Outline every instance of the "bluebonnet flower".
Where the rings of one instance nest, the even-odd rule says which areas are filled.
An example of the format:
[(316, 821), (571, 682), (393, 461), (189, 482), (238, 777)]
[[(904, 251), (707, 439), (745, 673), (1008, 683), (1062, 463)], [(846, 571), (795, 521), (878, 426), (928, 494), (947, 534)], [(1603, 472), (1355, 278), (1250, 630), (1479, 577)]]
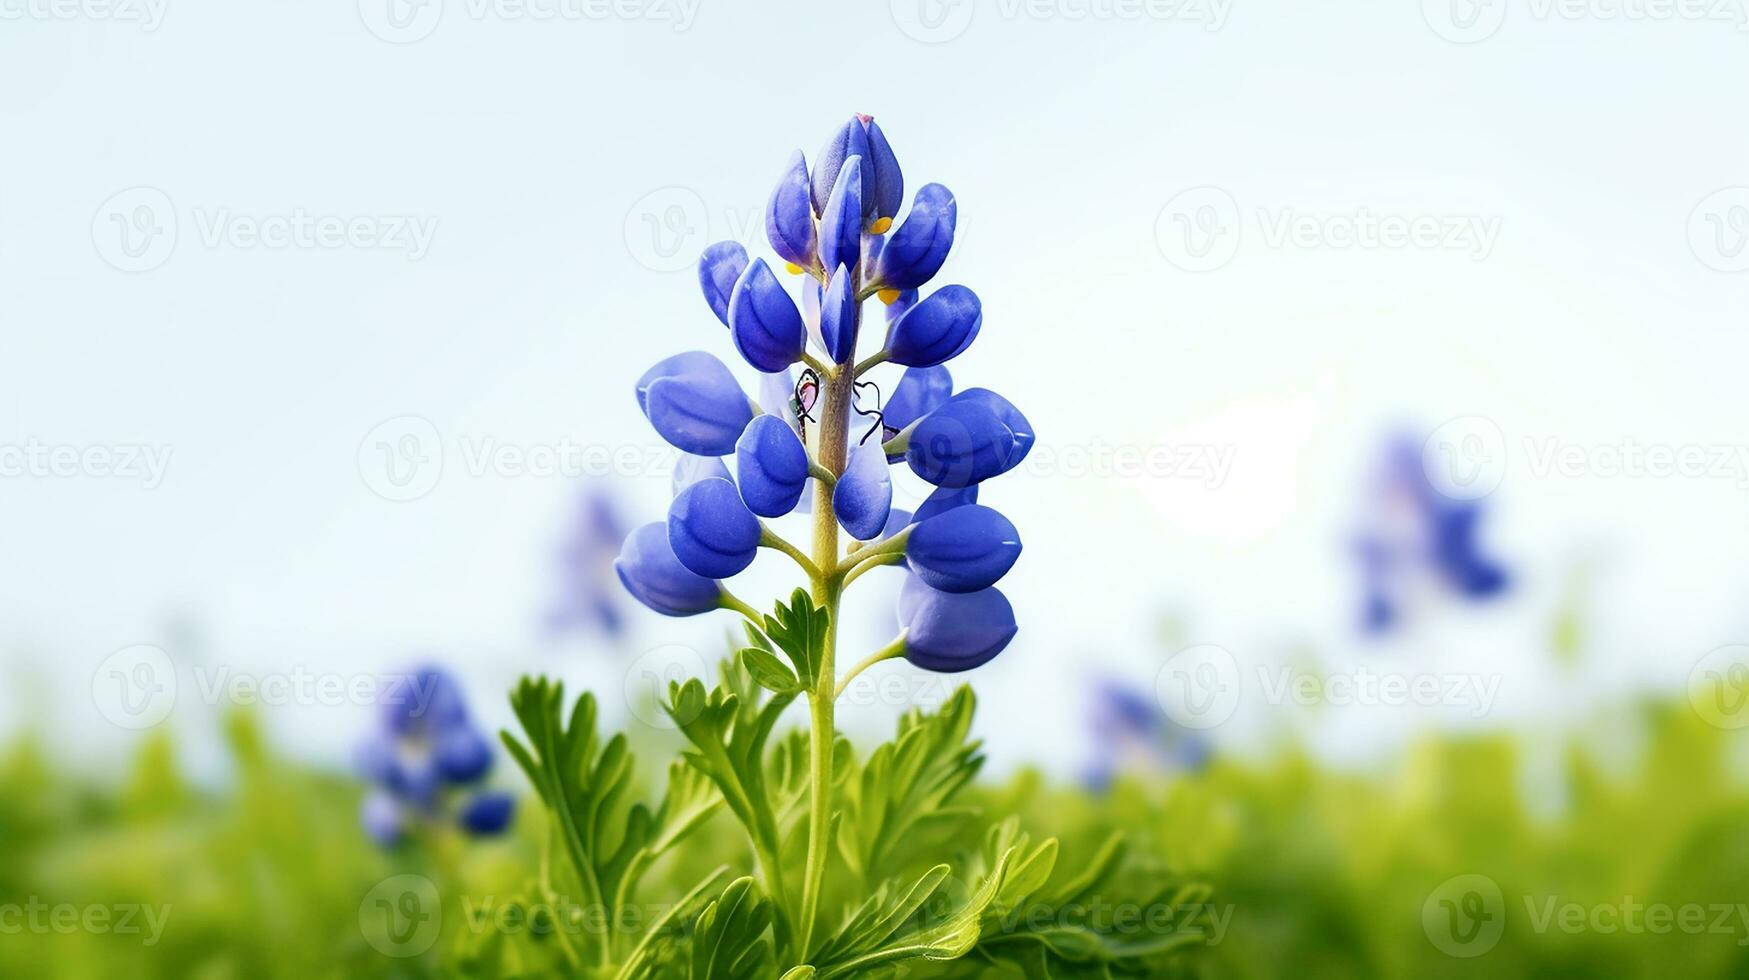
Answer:
[(1089, 732), (1093, 742), (1093, 757), (1083, 777), (1089, 788), (1105, 789), (1120, 772), (1154, 775), (1200, 770), (1206, 765), (1212, 749), (1200, 734), (1173, 724), (1154, 699), (1114, 679), (1101, 679), (1095, 683), (1088, 715)]
[[(661, 436), (688, 455), (666, 520), (629, 535), (616, 569), (630, 593), (666, 615), (689, 615), (725, 607), (749, 611), (720, 581), (748, 568), (761, 546), (789, 553), (817, 583), (835, 584), (834, 594), (872, 567), (903, 563), (911, 571), (901, 599), (903, 639), (892, 652), (934, 669), (959, 670), (981, 663), (1004, 648), (1016, 630), (1011, 604), (994, 587), (1021, 555), (1020, 533), (1005, 516), (977, 502), (981, 484), (1020, 465), (1035, 440), (1030, 424), (1010, 401), (983, 387), (958, 392), (945, 363), (966, 350), (982, 330), (982, 304), (976, 292), (957, 284), (927, 289), (951, 250), (957, 218), (956, 198), (939, 183), (921, 187), (902, 221), (904, 178), (887, 136), (870, 116), (856, 115), (835, 132), (810, 165), (800, 150), (788, 157), (769, 200), (765, 228), (772, 248), (801, 282), (799, 303), (765, 262), (731, 241), (709, 246), (698, 264), (705, 304), (727, 328), (732, 348), (761, 375), (758, 401), (748, 397), (719, 358), (700, 350), (670, 357), (645, 373), (636, 386), (638, 404)], [(900, 461), (937, 488), (913, 516), (894, 509), (891, 465)], [(783, 540), (764, 522), (809, 510), (817, 526), (811, 555)], [(887, 361), (905, 367), (884, 406), (869, 374)], [(884, 333), (863, 330), (862, 306), (877, 297), (888, 309)], [(855, 542), (847, 552), (838, 547), (840, 530)]]
[(429, 665), (394, 679), (378, 702), (378, 729), (358, 745), (355, 756), (358, 774), (373, 786), (361, 806), (361, 821), (367, 833), (383, 847), (395, 846), (422, 828), (436, 828), (451, 822), (472, 835), (494, 835), (505, 830), (513, 816), (514, 802), (508, 794), (479, 787), (494, 763), (489, 738), (471, 722), (461, 690), (451, 674)]
[(1506, 593), (1510, 576), (1500, 564), (1484, 556), (1477, 537), (1483, 510), (1481, 500), (1452, 499), (1441, 492), (1429, 477), (1424, 466), (1420, 443), (1400, 434), (1387, 441), (1366, 498), (1369, 506), (1354, 547), (1360, 563), (1364, 595), (1361, 618), (1363, 630), (1379, 635), (1399, 624), (1419, 593), (1434, 591), (1469, 601), (1487, 601)]
[(582, 497), (572, 529), (568, 533), (560, 553), (561, 575), (560, 598), (547, 617), (548, 627), (555, 631), (595, 628), (612, 638), (623, 634), (622, 595), (615, 585), (612, 567), (628, 529), (612, 498), (603, 488), (589, 489)]

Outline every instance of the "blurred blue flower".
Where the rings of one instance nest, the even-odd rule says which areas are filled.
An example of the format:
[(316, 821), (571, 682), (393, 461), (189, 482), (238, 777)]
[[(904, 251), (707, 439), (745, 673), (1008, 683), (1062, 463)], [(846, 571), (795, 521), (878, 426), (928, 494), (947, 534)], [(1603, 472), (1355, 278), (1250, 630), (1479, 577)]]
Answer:
[[(573, 528), (569, 531), (560, 551), (560, 597), (547, 616), (547, 627), (555, 632), (595, 628), (611, 638), (623, 634), (624, 624), (620, 604), (623, 600), (616, 586), (612, 567), (628, 530), (611, 496), (602, 488), (592, 488), (583, 495)], [(700, 457), (684, 457), (702, 462), (707, 459), (721, 468), (720, 459)], [(677, 466), (676, 481), (681, 478), (681, 469)]]
[(1451, 499), (1442, 493), (1426, 473), (1419, 441), (1401, 434), (1387, 440), (1366, 495), (1366, 511), (1354, 547), (1360, 565), (1363, 590), (1361, 624), (1364, 631), (1380, 635), (1399, 625), (1421, 594), (1432, 591), (1475, 603), (1494, 599), (1506, 593), (1511, 578), (1501, 564), (1484, 556), (1478, 539), (1479, 523), (1484, 511), (1482, 500)]
[[(491, 835), (503, 831), (510, 821), (514, 804), (509, 796), (474, 789), (492, 767), (491, 741), (471, 722), (458, 684), (448, 672), (428, 665), (394, 679), (378, 698), (379, 727), (355, 748), (356, 770), (372, 786), (362, 802), (360, 820), (367, 834), (384, 847), (394, 847), (419, 830), (453, 825), (473, 835)], [(483, 819), (476, 813), (486, 798), (493, 800)]]
[(1094, 754), (1084, 774), (1084, 783), (1095, 790), (1106, 789), (1119, 773), (1126, 772), (1142, 775), (1158, 775), (1203, 769), (1211, 754), (1211, 746), (1201, 734), (1172, 723), (1155, 699), (1114, 679), (1096, 680), (1087, 716)]

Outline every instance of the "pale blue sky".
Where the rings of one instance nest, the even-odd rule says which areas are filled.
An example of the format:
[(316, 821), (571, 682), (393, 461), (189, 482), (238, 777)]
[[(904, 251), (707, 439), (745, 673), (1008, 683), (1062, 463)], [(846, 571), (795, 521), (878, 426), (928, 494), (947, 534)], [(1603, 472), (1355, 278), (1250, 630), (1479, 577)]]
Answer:
[[(1562, 687), (1536, 664), (1573, 563), (1597, 561), (1595, 677), (1574, 704), (1632, 681), (1678, 690), (1697, 657), (1744, 636), (1746, 472), (1657, 479), (1537, 471), (1533, 446), (1743, 445), (1749, 275), (1731, 273), (1749, 163), (1741, 112), (1749, 39), (1733, 22), (1544, 17), (1539, 4), (1511, 1), (1497, 32), (1473, 44), (1442, 38), (1438, 4), (1232, 2), (1216, 31), (1201, 7), (1094, 4), (962, 0), (956, 5), (700, 2), (690, 8), (626, 0), (634, 18), (515, 16), (515, 8), (452, 0), (427, 36), (389, 44), (375, 4), (168, 0), (159, 23), (43, 16), (44, 5), (0, 0), (0, 133), (0, 328), (11, 373), (0, 397), (0, 444), (155, 447), (172, 453), (161, 482), (30, 473), (0, 479), (0, 646), (36, 678), (0, 700), (0, 721), (41, 720), (103, 746), (119, 737), (90, 707), (90, 672), (112, 650), (145, 641), (240, 671), (387, 669), (426, 649), (468, 666), (492, 712), (515, 672), (557, 669), (614, 683), (632, 652), (676, 641), (713, 651), (724, 620), (675, 622), (640, 613), (630, 653), (542, 647), (534, 630), (576, 484), (560, 478), (467, 472), (475, 447), (655, 447), (630, 386), (648, 364), (682, 348), (733, 352), (693, 286), (689, 257), (708, 242), (751, 230), (790, 150), (813, 151), (852, 110), (879, 118), (914, 188), (933, 179), (956, 191), (963, 233), (939, 282), (964, 282), (984, 297), (986, 327), (954, 376), (1007, 393), (1031, 417), (1047, 450), (1175, 444), (1230, 456), (1227, 478), (1071, 476), (1036, 466), (991, 485), (985, 498), (1017, 521), (1028, 550), (1007, 583), (1024, 628), (1012, 650), (975, 675), (997, 764), (1078, 762), (1080, 671), (1095, 662), (1147, 685), (1166, 653), (1153, 639), (1165, 613), (1249, 664), (1310, 644), (1338, 664), (1373, 656), (1352, 637), (1353, 578), (1342, 548), (1370, 441), (1393, 422), (1486, 417), (1509, 449), (1488, 539), (1523, 575), (1512, 606), (1480, 617), (1451, 616), (1390, 653), (1413, 669), (1502, 671), (1499, 720), (1539, 712)], [(359, 473), (359, 446), (380, 422), (409, 415), (430, 421), (444, 448), (443, 478), (417, 501), (386, 502)], [(1193, 273), (1172, 241), (1179, 201), (1211, 202), (1237, 249), (1221, 268)], [(1335, 247), (1347, 217), (1366, 214), (1459, 228), (1456, 247)], [(387, 247), (261, 247), (250, 234), (305, 217), (337, 219)], [(271, 721), (321, 755), (345, 745), (359, 713), (319, 707), (275, 710)], [(116, 236), (141, 200), (175, 215), (174, 252), (129, 257)], [(661, 514), (666, 477), (651, 473), (624, 486), (638, 520)], [(1355, 724), (1368, 738), (1428, 719), (1375, 712)], [(1299, 218), (1319, 231), (1310, 248), (1276, 236)], [(853, 726), (886, 725), (883, 706), (849, 712)], [(874, 644), (885, 604), (854, 632)], [(919, 42), (919, 23), (957, 35)], [(197, 622), (200, 643), (167, 627)]]

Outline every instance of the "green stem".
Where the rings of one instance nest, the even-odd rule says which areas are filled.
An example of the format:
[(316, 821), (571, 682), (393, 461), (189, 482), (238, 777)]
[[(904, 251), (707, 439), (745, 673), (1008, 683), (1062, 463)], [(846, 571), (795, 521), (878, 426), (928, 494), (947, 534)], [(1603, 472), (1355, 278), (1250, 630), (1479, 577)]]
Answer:
[(719, 603), (720, 607), (738, 612), (756, 626), (762, 629), (764, 628), (764, 621), (762, 615), (748, 604), (724, 588), (721, 592)]
[(886, 362), (890, 359), (890, 352), (884, 349), (883, 350), (857, 363), (850, 373), (854, 376), (859, 376), (869, 369)]
[(784, 539), (762, 523), (761, 528), (760, 546), (777, 550), (789, 556), (809, 575), (810, 579), (818, 579), (820, 575), (820, 568), (794, 545)]
[(887, 553), (866, 556), (866, 560), (858, 561), (846, 572), (842, 581), (842, 587), (847, 589), (856, 579), (875, 568), (898, 564), (904, 561), (904, 555), (899, 553)]
[(902, 632), (888, 645), (876, 651), (850, 669), (838, 683), (835, 690), (835, 697), (841, 696), (853, 680), (864, 671), (877, 663), (903, 656), (905, 648), (906, 632)]

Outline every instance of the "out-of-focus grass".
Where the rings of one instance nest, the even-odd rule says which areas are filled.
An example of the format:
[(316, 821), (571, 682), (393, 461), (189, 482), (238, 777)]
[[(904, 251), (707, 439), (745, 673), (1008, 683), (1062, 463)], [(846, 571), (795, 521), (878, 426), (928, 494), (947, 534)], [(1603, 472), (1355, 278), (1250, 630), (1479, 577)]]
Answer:
[[(1648, 703), (1620, 721), (1639, 735), (1635, 759), (1604, 759), (1577, 739), (1553, 747), (1502, 736), (1427, 739), (1384, 775), (1337, 771), (1290, 747), (1263, 763), (1220, 760), (1203, 773), (1157, 782), (1126, 781), (1098, 797), (1027, 774), (975, 794), (993, 816), (1016, 812), (1037, 836), (1060, 835), (1064, 853), (1090, 853), (1112, 828), (1138, 838), (1214, 889), (1214, 902), (1230, 916), (1218, 941), (1190, 957), (1192, 969), (1214, 976), (1653, 976), (1730, 976), (1749, 971), (1749, 848), (1749, 797), (1732, 755), (1741, 739), (1674, 705)], [(281, 977), (460, 975), (483, 938), (462, 919), (470, 903), (518, 900), (540, 876), (542, 819), (527, 808), (513, 837), (487, 844), (449, 840), (385, 855), (371, 846), (356, 825), (359, 788), (346, 776), (312, 771), (273, 755), (248, 717), (239, 714), (228, 731), (237, 775), (223, 794), (202, 793), (180, 779), (165, 735), (144, 740), (125, 786), (102, 788), (64, 777), (34, 741), (16, 742), (0, 759), (0, 906), (151, 907), (167, 915), (154, 944), (142, 916), (137, 931), (34, 928), (17, 913), (0, 919), (0, 976)], [(368, 943), (360, 925), (360, 904), (376, 883), (401, 872), (427, 876), (444, 892), (444, 939), (424, 956), (388, 958)], [(1478, 958), (1455, 958), (1437, 947), (1422, 914), (1443, 884), (1457, 875), (1479, 875), (1498, 886), (1503, 929)], [(1627, 898), (1638, 906), (1705, 907), (1704, 928), (1656, 932), (1612, 919)], [(680, 882), (723, 860), (732, 834), (706, 833), (697, 847), (660, 872)], [(521, 935), (515, 966), (536, 971), (563, 964)], [(1577, 930), (1540, 919), (1550, 906), (1578, 905), (1586, 921)], [(1553, 752), (1559, 764), (1537, 767), (1527, 763), (1538, 752)]]

